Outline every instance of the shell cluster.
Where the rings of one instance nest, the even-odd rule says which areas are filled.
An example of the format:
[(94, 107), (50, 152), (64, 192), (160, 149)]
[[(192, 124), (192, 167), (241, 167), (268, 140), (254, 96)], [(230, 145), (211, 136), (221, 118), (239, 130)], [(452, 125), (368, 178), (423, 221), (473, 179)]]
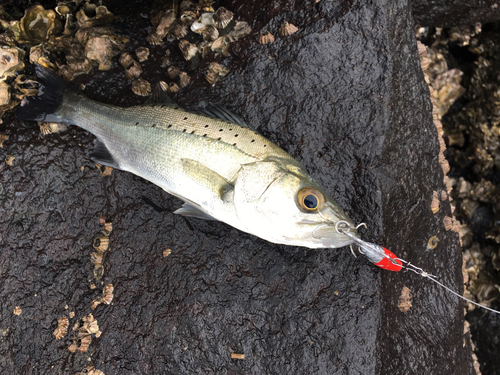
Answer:
[[(29, 51), (29, 61), (33, 64), (40, 64), (59, 73), (67, 80), (71, 81), (78, 75), (89, 73), (92, 69), (107, 70), (111, 68), (113, 57), (119, 53), (124, 47), (127, 39), (114, 34), (108, 25), (117, 19), (105, 6), (79, 1), (63, 1), (58, 4), (54, 10), (45, 8), (39, 4), (29, 7), (20, 20), (13, 20), (5, 11), (0, 13), (0, 24), (5, 31), (0, 37), (0, 119), (4, 112), (14, 107), (26, 96), (37, 95), (37, 83), (21, 75), (17, 75), (18, 71), (24, 68), (25, 49)], [(49, 126), (41, 129), (48, 133), (53, 132)]]
[[(457, 171), (465, 171), (467, 177), (457, 177), (446, 180), (446, 196), (440, 193), (441, 207), (446, 199), (452, 200), (452, 213), (444, 217), (442, 223), (445, 229), (458, 232), (464, 251), (464, 266), (463, 271), (466, 287), (465, 296), (487, 306), (494, 300), (500, 298), (499, 280), (497, 275), (500, 269), (500, 185), (496, 176), (500, 167), (500, 78), (497, 67), (500, 63), (499, 47), (500, 39), (497, 33), (483, 33), (480, 24), (469, 26), (454, 27), (449, 29), (435, 28), (435, 30), (422, 28), (419, 32), (424, 39), (434, 41), (424, 52), (422, 65), (427, 66), (426, 77), (431, 86), (432, 100), (435, 107), (434, 118), (439, 125), (438, 130), (443, 137), (440, 141), (440, 147), (443, 153), (438, 156), (444, 173), (451, 168), (444, 157), (444, 154)], [(474, 58), (472, 62), (460, 62), (464, 72), (448, 68), (449, 45), (454, 45), (467, 50)], [(431, 209), (436, 208), (436, 197), (432, 198)], [(469, 304), (468, 309), (473, 310), (476, 306)]]
[(97, 338), (101, 335), (97, 321), (91, 313), (80, 320), (73, 327), (74, 336), (73, 338), (73, 342), (68, 349), (69, 351), (74, 353), (78, 350), (80, 352), (86, 352), (92, 340), (92, 334)]
[[(186, 61), (196, 62), (208, 56), (216, 56), (226, 57), (230, 56), (230, 48), (232, 43), (250, 34), (251, 29), (247, 22), (234, 20), (234, 14), (229, 10), (223, 7), (213, 10), (213, 2), (209, 0), (202, 0), (196, 3), (189, 0), (183, 0), (177, 9), (173, 2), (159, 11), (152, 19), (153, 29), (148, 36), (148, 41), (153, 45), (161, 45), (167, 42), (176, 44)], [(185, 87), (190, 81), (190, 77), (185, 73), (180, 72), (178, 85), (170, 88), (169, 92), (175, 92), (176, 89)], [(169, 76), (177, 77), (175, 67), (171, 70), (170, 50), (163, 60), (164, 64), (169, 70)], [(208, 81), (212, 84), (225, 75), (210, 73), (210, 68), (206, 75)]]

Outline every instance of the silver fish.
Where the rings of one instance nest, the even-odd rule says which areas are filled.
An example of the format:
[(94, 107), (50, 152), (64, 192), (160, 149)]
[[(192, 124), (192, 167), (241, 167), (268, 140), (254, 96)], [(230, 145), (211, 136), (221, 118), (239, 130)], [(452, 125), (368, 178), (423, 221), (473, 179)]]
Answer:
[[(46, 68), (37, 65), (39, 81), (39, 96), (25, 98), (16, 114), (21, 119), (63, 123), (77, 125), (98, 137), (96, 147), (91, 156), (96, 162), (135, 174), (151, 182), (185, 202), (175, 213), (181, 215), (221, 221), (238, 229), (275, 243), (313, 248), (337, 248), (353, 243), (352, 237), (358, 237), (357, 230), (342, 209), (306, 171), (299, 163), (283, 150), (250, 128), (238, 117), (219, 107), (199, 112), (186, 111), (171, 102), (122, 108), (96, 102), (68, 88), (62, 78)], [(350, 237), (343, 234), (349, 229)]]

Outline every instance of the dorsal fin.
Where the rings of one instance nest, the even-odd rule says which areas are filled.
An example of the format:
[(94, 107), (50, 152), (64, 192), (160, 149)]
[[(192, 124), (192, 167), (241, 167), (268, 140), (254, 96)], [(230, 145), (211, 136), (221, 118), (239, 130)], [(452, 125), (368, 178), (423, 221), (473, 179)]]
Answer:
[(177, 106), (177, 104), (168, 96), (167, 92), (163, 88), (161, 84), (157, 83), (154, 88), (151, 94), (144, 104), (148, 105), (159, 104), (167, 105), (172, 106)]
[(236, 115), (223, 106), (216, 104), (218, 105), (210, 105), (203, 109), (197, 111), (199, 114), (210, 117), (219, 119), (225, 121), (231, 122), (246, 128), (251, 128), (242, 118)]

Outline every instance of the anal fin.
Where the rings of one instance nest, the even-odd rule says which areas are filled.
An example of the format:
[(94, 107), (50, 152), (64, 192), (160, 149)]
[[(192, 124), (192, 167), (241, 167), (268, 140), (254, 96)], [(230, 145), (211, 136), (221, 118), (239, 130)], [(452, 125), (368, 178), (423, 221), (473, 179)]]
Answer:
[(116, 162), (104, 143), (103, 143), (97, 139), (95, 142), (95, 146), (93, 151), (90, 155), (92, 160), (103, 165), (113, 167), (111, 168), (120, 169), (118, 163)]

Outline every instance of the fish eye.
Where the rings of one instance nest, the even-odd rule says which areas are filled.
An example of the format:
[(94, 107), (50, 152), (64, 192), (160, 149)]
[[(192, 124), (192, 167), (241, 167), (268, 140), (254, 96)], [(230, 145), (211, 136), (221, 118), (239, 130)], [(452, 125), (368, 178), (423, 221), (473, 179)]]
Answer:
[(302, 188), (297, 194), (297, 202), (300, 209), (305, 212), (312, 212), (317, 210), (320, 205), (325, 201), (323, 194), (317, 189), (313, 188)]

